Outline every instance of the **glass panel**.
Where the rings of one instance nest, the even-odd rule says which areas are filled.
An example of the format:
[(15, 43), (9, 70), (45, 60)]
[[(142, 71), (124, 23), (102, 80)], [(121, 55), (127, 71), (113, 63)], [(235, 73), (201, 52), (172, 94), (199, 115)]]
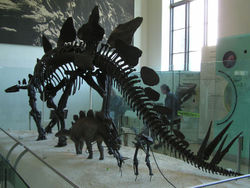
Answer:
[(201, 51), (196, 51), (198, 52), (190, 52), (189, 55), (189, 70), (192, 71), (200, 71), (201, 57)]
[(204, 27), (201, 25), (202, 26), (195, 27), (191, 27), (190, 30), (190, 43), (189, 50), (192, 51), (196, 51), (201, 50), (201, 49), (203, 45), (204, 38), (203, 36), (204, 32), (203, 31)]
[(15, 170), (8, 162), (8, 161), (3, 158), (1, 154), (0, 155), (0, 186), (3, 187), (4, 187), (4, 184), (7, 187), (14, 187), (23, 188), (27, 188), (29, 187), (25, 182), (19, 175)]
[[(231, 114), (234, 121), (232, 125), (236, 125), (234, 128), (230, 127), (227, 131), (227, 135), (231, 135), (227, 141), (226, 139), (225, 146), (232, 140), (234, 136), (243, 131), (243, 141), (241, 137), (237, 139), (230, 149), (228, 153), (224, 157), (220, 164), (222, 166), (230, 169), (237, 170), (241, 173), (245, 174), (249, 173), (249, 161), (250, 152), (249, 133), (250, 133), (248, 123), (250, 119), (248, 111), (243, 110), (249, 108), (249, 90), (247, 90), (249, 81), (249, 77), (245, 80), (244, 76), (239, 76), (236, 72), (236, 75), (234, 71), (230, 72), (230, 68), (224, 67), (221, 62), (213, 62), (209, 63), (202, 63), (202, 69), (207, 69), (206, 78), (207, 85), (206, 88), (208, 91), (207, 99), (208, 103), (208, 109), (210, 113), (207, 113), (208, 117), (214, 118), (219, 122), (221, 127), (225, 127), (229, 121), (225, 121), (229, 116)], [(226, 81), (227, 77), (227, 73), (233, 81), (237, 80), (240, 84), (236, 84), (235, 89), (233, 82)], [(217, 135), (221, 130), (218, 125), (213, 127), (214, 135)], [(232, 113), (236, 103), (238, 104), (236, 106), (240, 105), (241, 108), (235, 108), (239, 110), (237, 114)], [(214, 69), (210, 68), (213, 63), (216, 67), (215, 72)], [(215, 77), (211, 77), (211, 73), (216, 76), (214, 82), (211, 80)], [(218, 70), (223, 70), (226, 72), (217, 74)], [(244, 63), (248, 61), (238, 61), (238, 63)], [(224, 53), (220, 54), (224, 56)]]
[(199, 143), (198, 137), (199, 119), (199, 112), (200, 102), (199, 104), (200, 94), (199, 92), (200, 88), (200, 73), (198, 72), (183, 71), (179, 71), (175, 77), (176, 81), (178, 81), (176, 85), (174, 86), (176, 87), (175, 94), (177, 98), (180, 102), (180, 107), (178, 111), (178, 114), (181, 119), (180, 128), (181, 131), (185, 136), (188, 141), (190, 141), (191, 145), (189, 145), (193, 148), (197, 147), (197, 143)]
[(204, 0), (195, 0), (197, 1), (192, 1), (190, 4), (190, 26), (200, 26), (204, 25)]
[(174, 31), (173, 34), (173, 53), (175, 53), (184, 52), (185, 50), (185, 29), (181, 29), (183, 30)]
[(174, 21), (173, 25), (174, 23), (174, 30), (182, 28), (186, 27), (185, 26), (185, 5), (180, 5), (182, 6), (175, 7), (174, 10), (174, 18), (173, 23)]
[(184, 53), (179, 53), (181, 54), (173, 54), (173, 70), (184, 70)]

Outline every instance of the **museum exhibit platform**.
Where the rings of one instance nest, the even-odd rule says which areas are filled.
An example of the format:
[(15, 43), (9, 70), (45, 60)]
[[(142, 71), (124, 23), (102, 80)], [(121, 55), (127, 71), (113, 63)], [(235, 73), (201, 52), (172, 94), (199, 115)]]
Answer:
[[(138, 160), (139, 158), (139, 175), (135, 182), (135, 177), (133, 169), (133, 160), (134, 148), (130, 147), (122, 146), (120, 151), (122, 155), (129, 158), (123, 165), (122, 171), (118, 168), (116, 160), (114, 157), (108, 154), (105, 147), (105, 160), (99, 161), (99, 153), (94, 143), (94, 156), (93, 160), (87, 159), (86, 146), (84, 146), (83, 155), (76, 155), (73, 142), (69, 139), (67, 147), (58, 148), (54, 147), (57, 142), (57, 138), (52, 134), (47, 135), (47, 140), (41, 141), (35, 141), (37, 136), (36, 131), (21, 131), (11, 130), (4, 132), (0, 130), (0, 151), (1, 155), (8, 159), (9, 163), (13, 166), (26, 183), (31, 187), (51, 187), (55, 188), (70, 187), (85, 187), (83, 188), (94, 187), (102, 188), (111, 187), (144, 187), (172, 187), (162, 176), (158, 170), (151, 153), (150, 158), (154, 175), (151, 180), (145, 162), (145, 155), (143, 151), (139, 151)], [(157, 162), (162, 172), (172, 184), (179, 188), (182, 187), (192, 187), (198, 185), (225, 179), (229, 177), (206, 173), (180, 160), (162, 154), (154, 153)], [(243, 180), (230, 182), (218, 185), (213, 187), (249, 187), (250, 181), (247, 179), (241, 179)], [(21, 144), (15, 144), (18, 140)]]

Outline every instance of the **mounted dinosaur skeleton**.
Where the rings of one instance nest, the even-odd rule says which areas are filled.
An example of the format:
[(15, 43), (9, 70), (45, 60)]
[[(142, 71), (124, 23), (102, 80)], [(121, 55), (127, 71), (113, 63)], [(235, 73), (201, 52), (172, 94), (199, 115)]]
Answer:
[[(212, 123), (197, 154), (194, 154), (189, 148), (189, 143), (185, 140), (185, 136), (178, 130), (171, 131), (169, 123), (166, 114), (169, 109), (161, 106), (154, 105), (154, 102), (159, 100), (159, 93), (149, 87), (144, 88), (138, 85), (141, 81), (146, 85), (151, 86), (156, 86), (159, 82), (159, 77), (155, 71), (147, 67), (142, 67), (140, 73), (141, 79), (133, 73), (142, 53), (141, 50), (131, 45), (132, 40), (134, 33), (142, 22), (142, 18), (136, 18), (129, 22), (119, 25), (111, 34), (106, 44), (99, 44), (103, 37), (104, 32), (103, 28), (99, 25), (99, 14), (98, 7), (95, 7), (92, 12), (87, 23), (82, 26), (76, 34), (73, 24), (72, 18), (70, 18), (64, 23), (57, 43), (57, 47), (52, 50), (52, 46), (45, 36), (43, 36), (43, 46), (45, 54), (37, 63), (34, 70), (34, 77), (38, 81), (41, 95), (45, 95), (45, 99), (49, 108), (54, 108), (57, 114), (61, 126), (61, 130), (65, 131), (65, 125), (63, 115), (63, 110), (66, 106), (69, 95), (74, 94), (84, 80), (99, 93), (103, 100), (102, 112), (104, 119), (109, 119), (109, 110), (108, 106), (109, 102), (110, 91), (112, 84), (116, 87), (131, 108), (150, 130), (153, 134), (159, 136), (176, 156), (193, 165), (206, 171), (226, 175), (237, 175), (237, 173), (225, 169), (218, 166), (218, 164), (230, 148), (239, 135), (236, 136), (227, 146), (223, 148), (227, 136), (225, 135), (232, 122), (226, 126), (218, 136), (217, 136), (208, 144), (209, 137)], [(120, 154), (118, 145), (120, 144), (116, 127), (112, 121), (111, 126), (106, 126), (105, 142), (111, 154), (115, 156), (118, 162), (120, 168), (124, 159)], [(136, 148), (134, 159), (135, 175), (138, 175), (138, 168), (137, 151), (144, 148), (146, 155), (146, 163), (152, 176), (149, 158), (150, 145), (152, 142), (151, 138), (140, 133), (136, 138), (135, 144)], [(57, 106), (53, 103), (53, 98), (61, 88), (64, 92)], [(63, 134), (58, 134), (59, 138), (58, 146), (62, 146), (66, 144), (66, 140)], [(216, 147), (221, 141), (220, 145), (212, 160), (209, 160)], [(95, 77), (97, 82), (92, 78)], [(49, 129), (54, 125), (52, 124)]]

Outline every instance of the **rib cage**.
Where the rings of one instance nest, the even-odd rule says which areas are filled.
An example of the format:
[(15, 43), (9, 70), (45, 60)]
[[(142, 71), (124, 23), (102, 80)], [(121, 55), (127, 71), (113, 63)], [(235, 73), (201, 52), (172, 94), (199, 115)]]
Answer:
[(121, 94), (127, 103), (133, 110), (137, 115), (150, 129), (153, 133), (160, 136), (166, 143), (168, 148), (174, 151), (175, 155), (187, 162), (200, 169), (207, 172), (220, 174), (222, 175), (235, 176), (239, 175), (238, 173), (225, 169), (202, 159), (201, 159), (189, 149), (187, 141), (182, 140), (168, 130), (164, 128), (167, 124), (164, 119), (160, 118), (157, 114), (153, 109), (151, 103), (146, 101), (150, 101), (146, 95), (142, 87), (135, 85), (141, 81), (137, 76), (131, 74), (136, 70), (132, 67), (130, 67), (124, 62), (115, 49), (111, 48), (107, 45), (103, 44), (98, 51), (95, 58), (94, 65), (109, 76), (112, 77), (113, 83)]
[[(64, 78), (69, 79), (70, 76), (64, 72), (69, 72), (74, 71), (78, 68), (74, 63), (74, 56), (72, 56), (72, 54), (76, 54), (84, 52), (86, 45), (84, 42), (80, 41), (81, 42), (75, 41), (73, 42), (65, 43), (62, 47), (58, 47), (48, 52), (39, 60), (37, 60), (41, 63), (39, 64), (35, 67), (34, 75), (38, 78), (40, 82), (42, 87), (42, 91), (44, 91), (46, 86), (51, 83), (53, 87), (56, 87)], [(75, 94), (76, 90), (80, 90), (81, 85), (83, 82), (83, 78), (79, 76), (77, 76), (74, 81), (74, 83), (72, 89), (72, 93)], [(68, 57), (66, 61), (61, 59), (66, 58), (64, 57)], [(64, 85), (62, 89), (65, 89), (65, 85)]]

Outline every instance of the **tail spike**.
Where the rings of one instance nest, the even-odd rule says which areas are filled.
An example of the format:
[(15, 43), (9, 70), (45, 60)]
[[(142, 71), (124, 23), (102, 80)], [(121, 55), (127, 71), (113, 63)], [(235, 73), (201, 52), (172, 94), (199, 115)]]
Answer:
[(243, 132), (240, 133), (227, 145), (225, 149), (222, 150), (221, 154), (219, 159), (217, 160), (219, 160), (218, 164), (220, 162), (225, 155), (229, 150), (235, 141), (239, 138), (242, 133)]
[(223, 137), (230, 126), (233, 122), (232, 120), (214, 139), (207, 147), (204, 152), (204, 159), (207, 160), (208, 160), (210, 156), (220, 141)]
[(212, 125), (212, 121), (211, 120), (209, 127), (209, 128), (203, 141), (198, 152), (197, 153), (197, 158), (199, 159), (203, 159), (204, 157), (204, 152), (207, 146), (207, 145), (210, 135)]
[(211, 161), (210, 163), (212, 166), (216, 165), (220, 162), (219, 158), (220, 159), (222, 149), (226, 140), (228, 136), (227, 134), (221, 143), (215, 155)]

